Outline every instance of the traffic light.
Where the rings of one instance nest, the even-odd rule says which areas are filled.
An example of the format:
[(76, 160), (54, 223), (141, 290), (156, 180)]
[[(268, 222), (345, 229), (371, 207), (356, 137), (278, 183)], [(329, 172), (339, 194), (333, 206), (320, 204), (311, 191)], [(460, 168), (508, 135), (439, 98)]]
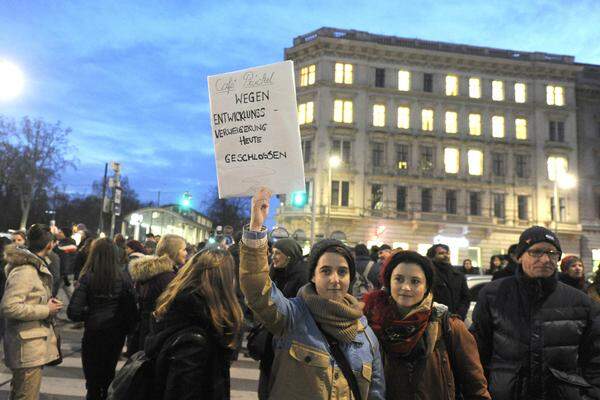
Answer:
[(188, 191), (184, 192), (181, 201), (181, 206), (185, 208), (189, 208), (191, 204), (192, 195), (188, 192), (186, 192)]
[(304, 191), (296, 191), (298, 192), (293, 192), (291, 195), (291, 202), (292, 206), (300, 208), (300, 207), (304, 207), (307, 203), (307, 193)]

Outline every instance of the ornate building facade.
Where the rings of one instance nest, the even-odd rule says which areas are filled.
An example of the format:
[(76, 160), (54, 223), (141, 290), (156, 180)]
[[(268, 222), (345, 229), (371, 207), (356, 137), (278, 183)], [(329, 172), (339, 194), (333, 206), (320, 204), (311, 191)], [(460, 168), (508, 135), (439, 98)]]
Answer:
[[(277, 222), (301, 239), (310, 237), (312, 214), (311, 204), (314, 197), (314, 234), (315, 238), (336, 237), (351, 243), (389, 244), (422, 252), (436, 241), (451, 245), (454, 264), (467, 257), (486, 267), (492, 254), (505, 253), (524, 228), (536, 224), (558, 230), (565, 252), (580, 254), (582, 239), (578, 190), (563, 187), (569, 173), (576, 175), (579, 166), (577, 129), (576, 84), (584, 68), (570, 56), (513, 51), (377, 35), (359, 31), (323, 28), (296, 38), (292, 47), (285, 50), (285, 58), (295, 62), (298, 106), (309, 203), (299, 209), (284, 198), (278, 210)], [(329, 163), (331, 155), (342, 161), (335, 167)]]

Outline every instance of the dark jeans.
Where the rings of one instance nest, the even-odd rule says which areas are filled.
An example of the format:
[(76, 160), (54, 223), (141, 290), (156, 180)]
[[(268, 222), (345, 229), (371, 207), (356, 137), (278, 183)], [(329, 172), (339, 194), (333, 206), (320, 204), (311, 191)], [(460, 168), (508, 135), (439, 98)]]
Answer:
[(85, 330), (82, 341), (82, 360), (84, 375), (86, 380), (87, 400), (105, 400), (108, 388), (115, 375), (115, 369), (125, 341), (125, 334), (122, 329), (105, 329), (107, 330), (95, 331)]

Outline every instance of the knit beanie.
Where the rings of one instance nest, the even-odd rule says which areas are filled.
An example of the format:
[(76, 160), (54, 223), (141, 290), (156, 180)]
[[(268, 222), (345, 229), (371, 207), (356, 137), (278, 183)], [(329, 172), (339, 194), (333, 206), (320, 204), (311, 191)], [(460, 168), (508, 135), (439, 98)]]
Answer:
[(279, 250), (283, 253), (289, 258), (288, 265), (293, 265), (302, 259), (302, 249), (295, 239), (289, 238), (282, 238), (273, 243), (273, 247)]
[(581, 260), (580, 258), (574, 255), (572, 255), (564, 257), (560, 264), (560, 270), (566, 274), (571, 267), (571, 266), (575, 264), (576, 262), (580, 262)]
[(380, 274), (380, 280), (382, 284), (388, 291), (391, 286), (391, 275), (396, 266), (401, 263), (413, 263), (419, 265), (423, 271), (426, 279), (426, 290), (425, 297), (428, 295), (433, 284), (435, 273), (434, 267), (432, 262), (429, 258), (425, 257), (418, 253), (413, 251), (406, 251), (398, 249), (393, 251), (391, 255), (384, 261)]
[[(354, 258), (349, 248), (341, 241), (334, 239), (326, 239), (318, 242), (313, 245), (310, 252), (309, 263), (309, 279), (313, 279), (317, 264), (322, 255), (327, 252), (333, 252), (342, 256), (347, 261), (349, 269), (351, 282), (354, 281), (356, 270)], [(333, 251), (334, 247), (336, 251)]]
[(546, 228), (539, 226), (533, 226), (523, 231), (520, 236), (518, 246), (516, 250), (515, 255), (517, 259), (521, 257), (529, 248), (538, 243), (546, 242), (555, 246), (558, 251), (562, 253), (559, 240), (557, 236), (551, 231)]

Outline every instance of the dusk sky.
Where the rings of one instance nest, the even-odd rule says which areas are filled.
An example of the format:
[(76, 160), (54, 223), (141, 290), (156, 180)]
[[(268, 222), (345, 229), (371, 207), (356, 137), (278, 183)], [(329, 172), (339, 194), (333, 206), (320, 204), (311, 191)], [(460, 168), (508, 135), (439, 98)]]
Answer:
[(73, 130), (70, 140), (78, 160), (77, 169), (64, 171), (61, 186), (71, 193), (90, 194), (92, 180), (100, 179), (106, 161), (121, 161), (123, 171), (142, 200), (156, 200), (157, 191), (161, 191), (161, 203), (175, 202), (186, 189), (193, 194), (196, 208), (208, 188), (216, 183), (206, 76), (281, 61), (285, 47), (291, 47), (293, 38), (323, 26), (361, 30), (380, 34), (527, 51), (538, 51), (576, 56), (578, 62), (600, 64), (600, 4), (597, 0), (573, 1), (381, 1), (375, 2), (325, 1), (77, 1), (1, 0), (0, 5), (0, 58), (16, 63), (24, 71), (26, 82), (22, 96), (8, 102), (0, 102), (0, 114), (18, 119), (23, 116), (40, 117), (50, 122), (60, 121)]

